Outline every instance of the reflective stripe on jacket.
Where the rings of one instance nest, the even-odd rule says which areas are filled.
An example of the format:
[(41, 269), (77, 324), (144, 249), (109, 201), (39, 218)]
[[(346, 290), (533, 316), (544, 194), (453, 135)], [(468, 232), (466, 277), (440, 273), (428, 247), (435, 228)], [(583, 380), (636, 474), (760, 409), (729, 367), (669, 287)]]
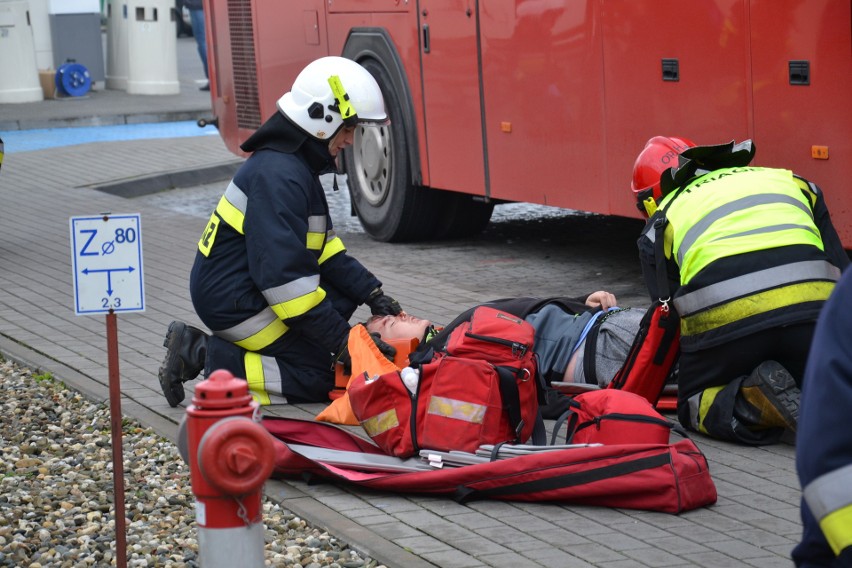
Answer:
[(348, 333), (348, 324), (327, 300), (323, 285), (332, 285), (357, 304), (363, 303), (371, 291), (382, 284), (355, 259), (348, 256), (342, 242), (333, 231), (324, 192), (318, 178), (299, 155), (261, 149), (254, 153), (239, 170), (221, 198), (198, 244), (198, 252), (191, 278), (191, 293), (195, 308), (204, 323), (217, 335), (250, 351), (259, 351), (273, 343), (295, 326), (332, 353), (340, 347), (334, 343)]
[(814, 221), (813, 200), (808, 197), (809, 186), (787, 170), (745, 167), (720, 169), (694, 179), (680, 191), (672, 192), (660, 203), (666, 210), (665, 252), (667, 257), (675, 261), (680, 275), (680, 285), (672, 299), (681, 319), (681, 346), (686, 351), (713, 346), (757, 330), (783, 324), (815, 319), (822, 304), (828, 297), (841, 272), (825, 253), (821, 232)]
[(828, 543), (835, 555), (840, 555), (842, 551), (852, 546), (852, 464), (824, 474), (810, 482), (803, 489), (803, 496), (820, 527)]

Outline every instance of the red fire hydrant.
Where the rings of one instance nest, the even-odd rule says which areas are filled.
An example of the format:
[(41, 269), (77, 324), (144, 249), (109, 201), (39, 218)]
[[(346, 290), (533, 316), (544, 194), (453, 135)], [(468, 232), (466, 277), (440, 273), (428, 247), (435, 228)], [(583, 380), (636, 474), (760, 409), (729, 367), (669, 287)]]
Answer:
[(261, 507), (264, 483), (274, 468), (274, 449), (271, 434), (258, 423), (259, 406), (249, 394), (247, 382), (236, 378), (229, 371), (217, 370), (206, 380), (197, 385), (191, 404), (187, 408), (186, 429), (192, 491), (196, 498), (196, 519), (198, 531), (200, 565), (206, 568), (264, 567), (264, 542)]

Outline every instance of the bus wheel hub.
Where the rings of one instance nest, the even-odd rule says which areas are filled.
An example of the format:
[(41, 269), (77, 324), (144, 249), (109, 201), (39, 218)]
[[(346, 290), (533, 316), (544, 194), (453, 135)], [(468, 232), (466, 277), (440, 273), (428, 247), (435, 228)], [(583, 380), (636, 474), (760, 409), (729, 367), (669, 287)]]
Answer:
[(368, 128), (363, 129), (361, 155), (363, 171), (368, 180), (375, 180), (382, 177), (382, 171), (386, 160), (385, 149), (382, 142), (379, 128)]

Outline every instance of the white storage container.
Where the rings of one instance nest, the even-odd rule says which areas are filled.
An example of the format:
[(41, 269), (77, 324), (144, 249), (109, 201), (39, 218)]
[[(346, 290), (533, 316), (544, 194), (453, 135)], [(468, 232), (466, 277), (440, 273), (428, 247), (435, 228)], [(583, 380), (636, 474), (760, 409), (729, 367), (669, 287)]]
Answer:
[(0, 0), (0, 103), (20, 103), (43, 101), (43, 95), (36, 62), (33, 34), (29, 21), (29, 4), (27, 0)]
[(180, 89), (178, 74), (175, 26), (175, 12), (173, 0), (127, 0), (128, 10), (127, 28), (128, 34), (128, 59), (127, 92), (131, 94), (164, 95), (179, 94)]
[(106, 0), (105, 7), (105, 14), (107, 29), (107, 36), (106, 59), (107, 63), (106, 80), (106, 88), (111, 89), (127, 90), (129, 56), (128, 51), (128, 0)]

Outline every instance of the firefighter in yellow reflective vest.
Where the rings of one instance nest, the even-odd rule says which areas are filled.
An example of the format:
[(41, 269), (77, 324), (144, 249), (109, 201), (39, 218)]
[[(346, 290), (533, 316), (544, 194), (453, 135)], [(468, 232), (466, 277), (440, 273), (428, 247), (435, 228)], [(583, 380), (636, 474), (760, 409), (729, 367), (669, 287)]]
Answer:
[(681, 334), (678, 379), (678, 418), (685, 427), (719, 438), (747, 444), (765, 444), (791, 438), (797, 427), (801, 382), (817, 316), (849, 260), (832, 225), (820, 188), (787, 170), (749, 166), (756, 150), (751, 141), (699, 147), (685, 139), (661, 136), (650, 139), (634, 164), (633, 191), (639, 208), (650, 217), (638, 241), (645, 280), (653, 299), (668, 301), (680, 318)]
[[(333, 387), (332, 361), (343, 354), (349, 331), (348, 321), (358, 306), (367, 303), (373, 314), (399, 314), (400, 304), (382, 292), (381, 282), (354, 258), (348, 255), (340, 238), (335, 235), (319, 174), (334, 171), (334, 160), (340, 150), (352, 143), (356, 126), (372, 123), (380, 128), (388, 122), (383, 99), (378, 83), (363, 66), (342, 57), (323, 57), (309, 64), (295, 79), (292, 89), (277, 101), (277, 111), (240, 147), (251, 155), (238, 170), (215, 209), (201, 237), (190, 278), (190, 295), (199, 318), (214, 333), (209, 338), (203, 331), (178, 321), (171, 323), (165, 341), (166, 355), (158, 376), (169, 405), (177, 406), (185, 396), (183, 384), (205, 370), (227, 369), (239, 377), (245, 377), (253, 396), (261, 403), (324, 401)], [(380, 343), (380, 349), (393, 349)]]
[(803, 535), (801, 542), (793, 551), (793, 559), (799, 568), (852, 566), (852, 430), (849, 425), (852, 412), (852, 291), (852, 271), (846, 271), (823, 309), (818, 322), (803, 382), (801, 409), (796, 449), (796, 462), (803, 493), (802, 509)]

